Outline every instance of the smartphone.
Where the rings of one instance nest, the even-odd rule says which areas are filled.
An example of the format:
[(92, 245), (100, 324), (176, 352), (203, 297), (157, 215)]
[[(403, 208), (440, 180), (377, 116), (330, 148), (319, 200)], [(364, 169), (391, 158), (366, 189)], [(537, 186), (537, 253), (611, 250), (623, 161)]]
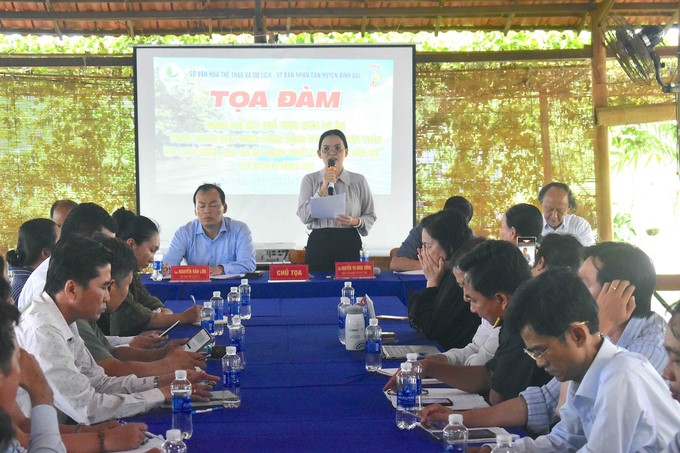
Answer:
[(169, 327), (162, 333), (160, 335), (161, 337), (166, 336), (180, 324), (180, 322), (178, 319), (176, 322)]
[(205, 328), (201, 328), (185, 345), (185, 350), (189, 352), (198, 352), (201, 350), (213, 340), (212, 335)]
[(527, 261), (530, 267), (533, 267), (535, 263), (536, 251), (536, 237), (530, 236), (519, 236), (517, 239), (517, 246)]
[(453, 402), (448, 398), (438, 397), (432, 397), (422, 396), (422, 404), (424, 405), (435, 404), (439, 404), (443, 406), (452, 406)]

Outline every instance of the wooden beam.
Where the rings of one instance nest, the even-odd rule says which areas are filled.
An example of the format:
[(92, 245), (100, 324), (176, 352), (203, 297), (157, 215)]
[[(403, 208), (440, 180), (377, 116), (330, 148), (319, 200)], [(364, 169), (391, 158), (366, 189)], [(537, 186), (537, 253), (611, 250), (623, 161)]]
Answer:
[[(596, 124), (594, 134), (594, 157), (596, 192), (596, 208), (598, 223), (598, 241), (609, 241), (613, 239), (613, 233), (611, 199), (611, 178), (608, 127)], [(593, 115), (599, 108), (607, 107), (606, 68), (606, 50), (604, 44), (604, 37), (600, 27), (595, 23), (591, 23), (592, 45), (592, 60), (591, 62)]]
[(540, 121), (541, 131), (541, 141), (543, 161), (543, 183), (545, 185), (553, 181), (550, 142), (549, 117), (549, 110), (548, 97), (544, 91), (539, 92)]
[(676, 119), (676, 106), (674, 102), (660, 104), (620, 106), (596, 108), (596, 124), (602, 126), (606, 127), (664, 121), (672, 121)]
[(595, 26), (599, 27), (603, 17), (605, 17), (611, 10), (614, 5), (615, 0), (604, 0), (591, 15), (592, 19), (591, 21)]

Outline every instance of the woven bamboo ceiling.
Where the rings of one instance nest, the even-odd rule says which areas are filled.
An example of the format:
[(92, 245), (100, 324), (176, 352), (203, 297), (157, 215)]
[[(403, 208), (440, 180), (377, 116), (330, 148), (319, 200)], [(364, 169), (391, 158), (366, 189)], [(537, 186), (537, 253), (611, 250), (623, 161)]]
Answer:
[(277, 34), (307, 32), (406, 32), (460, 30), (498, 30), (502, 31), (526, 29), (580, 30), (588, 27), (604, 13), (611, 11), (622, 15), (633, 25), (677, 23), (679, 1), (645, 0), (488, 0), (466, 1), (413, 1), (399, 0), (385, 1), (351, 0), (344, 1), (242, 0), (223, 1), (213, 0), (198, 1), (102, 0), (73, 1), (63, 0), (17, 0), (10, 2), (0, 2), (0, 33), (68, 35), (74, 34), (93, 35), (134, 35), (169, 34), (244, 33), (272, 37)]

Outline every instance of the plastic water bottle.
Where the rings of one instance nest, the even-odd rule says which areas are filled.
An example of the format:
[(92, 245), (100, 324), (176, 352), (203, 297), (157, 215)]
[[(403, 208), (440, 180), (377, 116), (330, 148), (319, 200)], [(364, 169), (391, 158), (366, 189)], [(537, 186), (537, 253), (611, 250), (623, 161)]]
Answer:
[(219, 336), (223, 335), (224, 331), (224, 326), (223, 322), (224, 314), (224, 301), (221, 297), (221, 291), (214, 291), (213, 296), (210, 301), (214, 309), (215, 314), (214, 323), (214, 327), (215, 335)]
[(163, 261), (163, 255), (157, 252), (154, 256), (153, 267), (153, 271), (151, 276), (151, 280), (156, 281), (162, 281), (163, 277), (162, 273)]
[(518, 451), (513, 445), (512, 438), (510, 434), (498, 434), (496, 437), (496, 446), (493, 448), (492, 453), (515, 453)]
[(232, 319), (232, 323), (228, 326), (229, 332), (229, 341), (230, 345), (234, 346), (236, 350), (236, 353), (240, 360), (242, 369), (245, 368), (246, 363), (245, 356), (244, 348), (245, 340), (245, 327), (241, 324), (240, 315), (235, 315)]
[(248, 279), (241, 279), (241, 284), (238, 288), (240, 295), (241, 311), (240, 315), (242, 320), (247, 320), (251, 318), (251, 287), (248, 282)]
[(346, 314), (346, 310), (350, 305), (350, 300), (346, 297), (341, 297), (341, 301), (338, 305), (338, 338), (341, 344), (345, 345), (345, 330)]
[(382, 368), (382, 345), (381, 336), (382, 332), (381, 328), (378, 324), (378, 319), (373, 318), (369, 320), (369, 325), (366, 329), (366, 358), (365, 367), (367, 371), (376, 371)]
[(369, 251), (366, 249), (362, 247), (361, 251), (360, 252), (360, 261), (363, 262), (368, 262), (369, 260)]
[(210, 354), (214, 343), (215, 327), (215, 312), (212, 306), (212, 301), (207, 301), (203, 303), (203, 307), (201, 310), (201, 326), (207, 330), (213, 336), (213, 340), (205, 347), (205, 353)]
[(187, 439), (191, 438), (193, 432), (191, 408), (191, 402), (192, 384), (187, 378), (187, 370), (175, 370), (175, 379), (171, 384), (170, 388), (172, 397), (172, 428), (180, 431), (183, 438)]
[(416, 380), (411, 368), (412, 366), (410, 362), (405, 362), (401, 364), (400, 370), (397, 375), (397, 397), (396, 424), (399, 429), (406, 429), (410, 430), (415, 428), (418, 420), (416, 412)]
[(226, 353), (222, 360), (223, 380), (224, 397), (223, 398), (223, 407), (230, 409), (240, 407), (241, 400), (240, 389), (240, 374), (242, 367), (240, 358), (236, 353), (236, 347), (232, 346), (226, 346)]
[(341, 297), (345, 297), (349, 298), (350, 304), (355, 304), (355, 291), (353, 287), (351, 282), (346, 282), (345, 281), (343, 289), (342, 287)]
[(355, 305), (351, 305), (346, 308), (347, 314), (345, 324), (345, 348), (349, 351), (359, 351), (365, 349), (366, 334), (365, 330), (366, 328), (361, 308)]
[(463, 424), (463, 414), (450, 414), (448, 418), (448, 424), (443, 429), (444, 452), (462, 453), (467, 453), (468, 434), (468, 430)]
[(161, 449), (161, 453), (187, 453), (187, 448), (186, 444), (182, 441), (182, 433), (177, 429), (171, 429), (166, 432), (166, 441), (162, 444)]
[(228, 314), (230, 325), (232, 322), (232, 318), (236, 315), (240, 316), (240, 295), (237, 287), (231, 287), (229, 292), (227, 296), (227, 301), (229, 313)]
[(422, 409), (422, 380), (423, 370), (422, 366), (418, 361), (418, 353), (407, 353), (407, 360), (412, 366), (412, 370), (416, 378), (416, 404), (418, 409)]
[(364, 323), (367, 327), (368, 326), (370, 321), (369, 317), (368, 308), (368, 303), (366, 299), (366, 297), (360, 297), (356, 302), (355, 306), (358, 306), (362, 308), (362, 312), (364, 319)]

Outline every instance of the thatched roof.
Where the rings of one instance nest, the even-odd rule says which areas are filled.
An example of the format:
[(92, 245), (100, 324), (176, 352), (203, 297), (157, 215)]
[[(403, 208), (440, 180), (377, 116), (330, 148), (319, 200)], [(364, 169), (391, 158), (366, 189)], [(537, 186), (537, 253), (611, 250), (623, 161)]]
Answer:
[(275, 34), (305, 32), (387, 32), (391, 31), (404, 32), (457, 30), (498, 30), (502, 31), (526, 29), (580, 30), (588, 27), (610, 10), (623, 16), (634, 25), (664, 25), (678, 22), (679, 1), (645, 0), (493, 0), (461, 1), (409, 1), (403, 0), (381, 1), (358, 0), (338, 1), (274, 0), (190, 1), (172, 0), (163, 2), (144, 0), (92, 0), (84, 1), (50, 0), (41, 1), (16, 0), (11, 2), (0, 2), (0, 33), (43, 34), (130, 35), (231, 33), (237, 34), (246, 33), (275, 40)]

